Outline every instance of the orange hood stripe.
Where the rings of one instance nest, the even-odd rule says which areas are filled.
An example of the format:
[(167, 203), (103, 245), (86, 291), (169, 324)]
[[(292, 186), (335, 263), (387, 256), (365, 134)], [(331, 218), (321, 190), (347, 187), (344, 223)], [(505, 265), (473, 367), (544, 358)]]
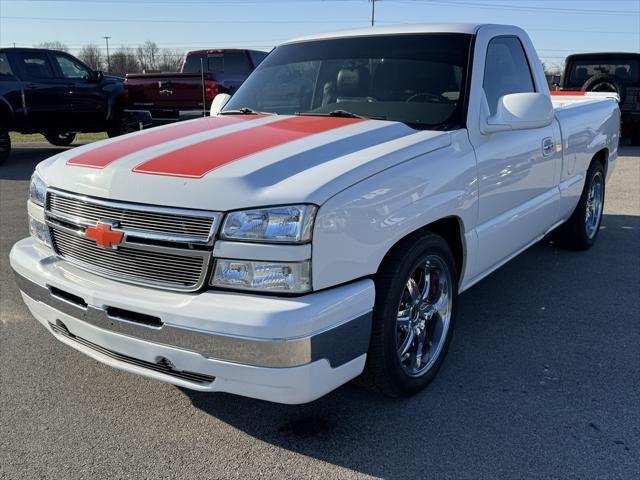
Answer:
[(209, 172), (227, 164), (256, 153), (316, 134), (361, 122), (362, 119), (353, 118), (298, 116), (287, 118), (207, 140), (162, 155), (136, 166), (133, 171), (139, 173), (194, 178), (200, 178)]
[(210, 117), (196, 121), (182, 123), (174, 125), (168, 128), (152, 129), (147, 132), (129, 138), (125, 137), (108, 144), (100, 146), (80, 154), (68, 160), (67, 165), (101, 169), (113, 162), (125, 156), (156, 145), (178, 139), (183, 137), (224, 127), (243, 121), (257, 119), (254, 115), (241, 116)]

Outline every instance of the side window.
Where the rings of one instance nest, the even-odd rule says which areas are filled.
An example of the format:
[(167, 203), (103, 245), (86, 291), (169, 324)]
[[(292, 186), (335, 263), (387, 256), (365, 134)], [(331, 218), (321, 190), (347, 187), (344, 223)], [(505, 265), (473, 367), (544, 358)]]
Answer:
[(487, 51), (483, 86), (491, 114), (496, 113), (499, 98), (505, 95), (515, 93), (534, 92), (535, 89), (531, 72), (523, 47), (518, 38), (514, 37), (496, 37), (490, 41)]
[(34, 52), (32, 53), (21, 53), (17, 55), (19, 67), (28, 78), (46, 80), (56, 78), (52, 67), (45, 53)]
[(91, 72), (83, 65), (69, 57), (62, 55), (55, 54), (54, 57), (64, 77), (68, 79), (79, 80), (87, 80), (91, 78)]
[(0, 81), (5, 81), (14, 80), (14, 76), (8, 61), (7, 55), (4, 53), (0, 53)]

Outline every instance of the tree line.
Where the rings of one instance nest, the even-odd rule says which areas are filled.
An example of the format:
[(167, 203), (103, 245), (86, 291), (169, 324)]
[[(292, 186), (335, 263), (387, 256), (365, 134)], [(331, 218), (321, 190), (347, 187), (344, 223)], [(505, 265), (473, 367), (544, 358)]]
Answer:
[[(113, 75), (123, 76), (128, 73), (137, 73), (161, 71), (178, 71), (181, 67), (185, 52), (159, 47), (155, 41), (148, 40), (136, 47), (128, 47), (122, 46), (111, 51), (108, 60), (106, 54), (96, 43), (90, 43), (83, 46), (76, 55), (78, 58), (94, 70), (100, 70)], [(55, 41), (39, 43), (36, 47), (59, 50), (69, 52), (68, 46), (63, 43)]]

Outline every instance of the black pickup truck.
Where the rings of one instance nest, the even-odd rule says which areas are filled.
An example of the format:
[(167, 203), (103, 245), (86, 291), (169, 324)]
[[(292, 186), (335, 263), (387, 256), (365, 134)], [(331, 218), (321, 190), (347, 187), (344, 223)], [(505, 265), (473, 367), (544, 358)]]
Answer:
[(622, 126), (622, 136), (629, 138), (634, 145), (640, 145), (640, 53), (622, 53), (608, 52), (606, 53), (585, 53), (571, 55), (567, 57), (562, 77), (555, 76), (553, 83), (564, 91), (595, 91), (616, 92), (620, 97), (620, 103)]
[(11, 148), (9, 130), (24, 133), (42, 133), (51, 144), (58, 146), (67, 146), (73, 142), (76, 132), (106, 132), (111, 136), (122, 134), (118, 120), (117, 105), (123, 93), (123, 79), (104, 75), (99, 71), (94, 71), (79, 60), (65, 52), (52, 50), (25, 48), (0, 48), (0, 164), (8, 158)]

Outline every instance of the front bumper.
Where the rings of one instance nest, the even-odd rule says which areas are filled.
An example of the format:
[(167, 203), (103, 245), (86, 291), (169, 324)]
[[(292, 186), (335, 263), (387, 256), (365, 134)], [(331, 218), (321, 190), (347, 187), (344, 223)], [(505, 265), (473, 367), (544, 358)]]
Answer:
[[(365, 280), (296, 298), (271, 297), (212, 291), (190, 294), (161, 291), (118, 283), (83, 271), (60, 259), (33, 239), (25, 239), (13, 246), (10, 258), (24, 300), (33, 315), (59, 340), (106, 364), (151, 378), (202, 391), (221, 391), (283, 403), (304, 403), (318, 398), (360, 374), (364, 366), (369, 341), (374, 290), (373, 281)], [(147, 319), (157, 319), (156, 325)]]

